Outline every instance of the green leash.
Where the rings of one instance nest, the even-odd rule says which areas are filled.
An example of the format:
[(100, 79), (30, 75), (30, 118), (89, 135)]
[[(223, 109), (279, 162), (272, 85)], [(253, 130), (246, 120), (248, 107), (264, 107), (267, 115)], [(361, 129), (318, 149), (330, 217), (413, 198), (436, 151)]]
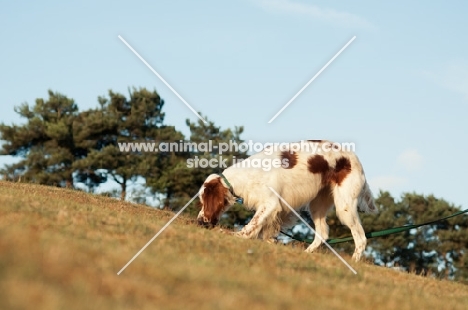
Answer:
[[(398, 233), (424, 226), (432, 224), (463, 214), (468, 212), (468, 209), (466, 209), (440, 219), (435, 220), (428, 222), (420, 224), (413, 224), (397, 227), (395, 227), (379, 231), (366, 233), (365, 236), (369, 239), (389, 235)], [(347, 237), (343, 238), (328, 239), (327, 244), (336, 244), (351, 241), (353, 240), (353, 237)], [(281, 231), (285, 235), (295, 240), (308, 243), (312, 243), (313, 239), (305, 239), (301, 240), (292, 236)]]

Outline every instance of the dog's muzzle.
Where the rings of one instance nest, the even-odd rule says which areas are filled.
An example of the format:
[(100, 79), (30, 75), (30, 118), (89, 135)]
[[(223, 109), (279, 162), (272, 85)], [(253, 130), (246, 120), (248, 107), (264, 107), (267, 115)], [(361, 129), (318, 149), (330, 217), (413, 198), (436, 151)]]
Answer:
[(206, 228), (210, 228), (214, 227), (217, 223), (217, 220), (213, 219), (210, 223), (209, 221), (207, 222), (203, 220), (205, 219), (201, 218), (198, 218), (197, 221), (199, 226), (202, 226)]

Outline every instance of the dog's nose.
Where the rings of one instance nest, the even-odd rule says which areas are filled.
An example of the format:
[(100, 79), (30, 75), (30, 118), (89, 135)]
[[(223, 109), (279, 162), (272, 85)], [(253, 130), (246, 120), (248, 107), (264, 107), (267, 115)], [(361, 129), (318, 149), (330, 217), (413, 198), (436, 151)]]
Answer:
[(202, 219), (204, 218), (198, 218), (198, 225), (207, 228), (211, 225), (210, 224), (209, 222), (206, 222)]
[(216, 221), (215, 223), (210, 222), (206, 222), (202, 219), (204, 218), (198, 218), (198, 220), (197, 221), (199, 226), (202, 226), (206, 228), (211, 228), (215, 226), (216, 225)]

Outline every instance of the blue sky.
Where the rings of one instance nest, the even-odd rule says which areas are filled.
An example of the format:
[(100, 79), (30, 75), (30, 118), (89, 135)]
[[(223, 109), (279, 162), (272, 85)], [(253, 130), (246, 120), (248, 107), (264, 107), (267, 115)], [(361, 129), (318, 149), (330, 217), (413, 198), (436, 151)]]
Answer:
[[(398, 197), (403, 191), (432, 194), (467, 208), (466, 184), (468, 148), (466, 144), (468, 95), (468, 3), (464, 1), (439, 2), (433, 1), (303, 1), (295, 0), (175, 1), (82, 1), (75, 3), (61, 1), (11, 2), (3, 4), (0, 13), (0, 89), (0, 122), (17, 123), (21, 121), (13, 110), (14, 106), (46, 97), (48, 88), (75, 99), (81, 110), (97, 106), (97, 96), (106, 95), (109, 89), (126, 94), (129, 87), (145, 87), (157, 90), (165, 101), (166, 122), (188, 134), (184, 119), (197, 120), (194, 114), (117, 38), (119, 34), (140, 53), (193, 107), (224, 128), (245, 125), (244, 139), (275, 142), (320, 138), (344, 142), (354, 142), (372, 188), (388, 190)], [(355, 40), (272, 124), (267, 121), (354, 36)], [(11, 162), (10, 158), (4, 157), (0, 163)]]

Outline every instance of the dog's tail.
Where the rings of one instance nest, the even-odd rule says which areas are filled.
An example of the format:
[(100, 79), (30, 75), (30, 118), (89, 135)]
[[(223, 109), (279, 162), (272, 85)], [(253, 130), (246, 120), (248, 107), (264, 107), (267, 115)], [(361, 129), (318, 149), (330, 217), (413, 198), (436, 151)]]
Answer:
[(373, 196), (368, 184), (367, 181), (366, 181), (363, 187), (359, 196), (358, 205), (358, 210), (361, 212), (370, 213), (374, 213), (372, 214), (378, 213), (378, 210), (374, 202)]

